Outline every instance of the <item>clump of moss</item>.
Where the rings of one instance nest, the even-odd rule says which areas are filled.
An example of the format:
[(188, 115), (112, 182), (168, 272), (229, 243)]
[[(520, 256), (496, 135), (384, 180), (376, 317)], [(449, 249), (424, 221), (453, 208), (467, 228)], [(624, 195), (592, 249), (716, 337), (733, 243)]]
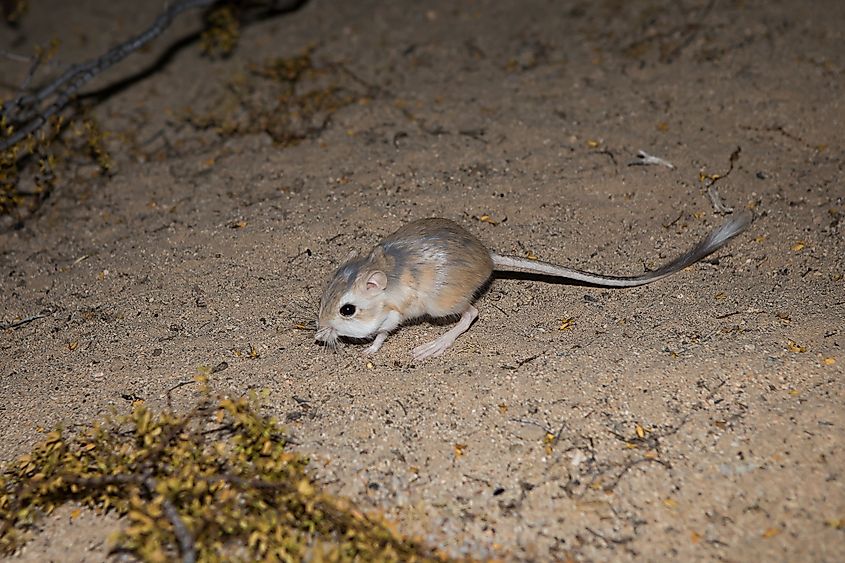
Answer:
[[(53, 124), (0, 152), (0, 215), (13, 215), (19, 217), (36, 208), (53, 187), (56, 178), (55, 173), (57, 158), (54, 146), (59, 134), (65, 124), (58, 119), (53, 119)], [(16, 129), (2, 120), (0, 124), (0, 140), (12, 135)]]
[(231, 5), (224, 4), (211, 10), (206, 16), (206, 27), (202, 34), (201, 39), (203, 52), (212, 57), (226, 57), (234, 51), (240, 36), (240, 25)]
[[(0, 100), (0, 218), (11, 218), (16, 225), (37, 209), (56, 187), (76, 177), (78, 168), (95, 162), (99, 173), (110, 173), (113, 169), (113, 162), (105, 146), (106, 134), (80, 103), (71, 102), (61, 111), (48, 117), (31, 105), (36, 97), (30, 94), (7, 100)], [(30, 78), (36, 69), (50, 61), (59, 51), (59, 41), (53, 40), (45, 47), (37, 46), (31, 63)], [(29, 134), (22, 136), (18, 132), (25, 130), (28, 124), (39, 120), (42, 124)]]
[(328, 125), (334, 113), (353, 103), (366, 103), (375, 92), (375, 88), (365, 83), (339, 63), (316, 64), (309, 49), (297, 56), (277, 58), (249, 66), (248, 71), (229, 80), (224, 91), (218, 96), (207, 101), (206, 105), (186, 108), (183, 119), (197, 128), (214, 130), (221, 136), (227, 137), (265, 132), (280, 146), (294, 145), (305, 139), (319, 136)]
[(216, 561), (229, 560), (298, 560), (309, 558), (332, 560), (426, 561), (445, 560), (421, 545), (400, 536), (386, 522), (356, 510), (350, 503), (321, 491), (306, 472), (308, 460), (286, 448), (285, 436), (275, 421), (257, 412), (255, 397), (235, 399), (224, 397), (213, 400), (206, 395), (189, 413), (154, 412), (138, 401), (129, 415), (94, 423), (71, 439), (62, 429), (50, 432), (42, 443), (6, 467), (0, 478), (0, 554), (10, 554), (26, 540), (37, 520), (63, 503), (74, 502), (102, 511), (114, 511), (128, 522), (115, 541), (115, 548), (129, 551), (145, 561), (168, 561), (179, 555), (184, 560)]
[[(53, 116), (47, 125), (4, 150), (0, 151), (0, 216), (10, 216), (19, 222), (35, 211), (57, 186), (76, 177), (79, 167), (94, 163), (99, 174), (111, 173), (115, 165), (104, 143), (107, 133), (103, 131), (96, 120), (83, 112), (78, 111), (67, 116)], [(15, 132), (15, 128), (0, 117), (0, 141), (8, 138)]]
[(16, 24), (20, 20), (24, 13), (28, 10), (29, 4), (29, 0), (0, 0), (0, 7), (2, 7), (2, 11), (3, 17), (8, 24)]

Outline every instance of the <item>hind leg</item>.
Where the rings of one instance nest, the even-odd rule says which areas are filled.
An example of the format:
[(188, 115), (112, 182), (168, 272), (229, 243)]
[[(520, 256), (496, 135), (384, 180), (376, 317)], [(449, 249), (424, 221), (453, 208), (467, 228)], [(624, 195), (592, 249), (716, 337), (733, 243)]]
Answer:
[(472, 323), (478, 317), (478, 311), (474, 306), (470, 305), (462, 314), (457, 324), (441, 336), (433, 341), (423, 344), (413, 349), (412, 353), (414, 360), (422, 360), (429, 357), (435, 357), (444, 353), (455, 341), (461, 334), (467, 331)]

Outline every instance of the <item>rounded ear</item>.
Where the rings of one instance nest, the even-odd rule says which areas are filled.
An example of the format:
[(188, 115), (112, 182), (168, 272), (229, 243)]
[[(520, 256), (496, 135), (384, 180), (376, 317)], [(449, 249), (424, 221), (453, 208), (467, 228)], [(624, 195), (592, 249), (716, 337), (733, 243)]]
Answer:
[(371, 273), (367, 279), (366, 288), (368, 292), (373, 292), (382, 291), (386, 289), (387, 281), (387, 277), (385, 273), (377, 270)]

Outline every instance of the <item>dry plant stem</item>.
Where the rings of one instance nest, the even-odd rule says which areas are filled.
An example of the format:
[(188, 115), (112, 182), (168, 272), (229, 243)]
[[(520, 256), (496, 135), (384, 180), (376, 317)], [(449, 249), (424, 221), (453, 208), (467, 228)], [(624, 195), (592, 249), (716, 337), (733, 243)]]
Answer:
[(715, 185), (717, 181), (730, 175), (734, 168), (735, 163), (738, 159), (741, 152), (741, 147), (737, 147), (731, 154), (729, 158), (729, 169), (723, 174), (718, 174), (710, 177), (706, 183), (707, 193), (715, 212), (723, 214), (732, 213), (734, 209), (726, 205), (719, 194)]
[[(144, 489), (151, 496), (155, 495), (157, 483), (154, 478), (144, 474), (127, 474), (88, 478), (82, 478), (71, 475), (62, 475), (62, 480), (84, 488), (95, 490), (104, 488), (111, 485), (135, 485)], [(164, 497), (162, 505), (163, 510), (166, 517), (173, 527), (173, 533), (178, 543), (183, 563), (192, 563), (196, 561), (197, 557), (194, 537), (183, 521), (176, 506), (168, 499)], [(257, 479), (246, 479), (232, 474), (221, 474), (203, 478), (207, 483), (212, 484), (223, 482), (242, 490), (247, 490), (251, 488), (279, 493), (290, 493), (295, 492), (295, 488), (286, 483), (270, 483)], [(315, 500), (324, 514), (335, 522), (342, 523), (347, 520), (347, 515), (334, 504), (321, 500)], [(359, 517), (367, 519), (362, 513)]]
[[(0, 115), (18, 127), (12, 135), (0, 142), (0, 151), (4, 151), (38, 130), (51, 118), (65, 109), (73, 97), (87, 82), (145, 45), (163, 33), (176, 17), (187, 10), (208, 7), (220, 0), (183, 0), (174, 4), (159, 15), (150, 27), (140, 34), (119, 45), (112, 48), (101, 56), (86, 62), (73, 65), (54, 80), (33, 94), (23, 95), (12, 102)], [(44, 109), (39, 106), (54, 94), (56, 99)]]
[(707, 189), (707, 193), (713, 207), (716, 212), (724, 214), (730, 213), (734, 211), (734, 208), (726, 205), (721, 197), (718, 192), (715, 186), (711, 184)]
[[(157, 482), (154, 478), (131, 474), (129, 475), (118, 475), (90, 478), (79, 478), (68, 475), (62, 477), (65, 481), (85, 488), (94, 489), (103, 488), (109, 485), (121, 485), (132, 484), (144, 487), (149, 495), (155, 495)], [(180, 516), (177, 507), (168, 499), (164, 497), (162, 507), (165, 515), (172, 526), (174, 535), (178, 542), (183, 563), (195, 563), (196, 557), (195, 540)]]
[(38, 314), (34, 315), (18, 320), (5, 323), (0, 323), (0, 330), (6, 330), (16, 328), (22, 326), (31, 322), (48, 316), (54, 313), (51, 309)]
[[(178, 541), (183, 563), (194, 563), (196, 560), (196, 554), (195, 541), (193, 537), (179, 514), (178, 510), (169, 499), (165, 498), (162, 505), (165, 514), (173, 527), (173, 532)], [(156, 487), (156, 481), (152, 477), (144, 479), (144, 484), (150, 494), (154, 494)]]

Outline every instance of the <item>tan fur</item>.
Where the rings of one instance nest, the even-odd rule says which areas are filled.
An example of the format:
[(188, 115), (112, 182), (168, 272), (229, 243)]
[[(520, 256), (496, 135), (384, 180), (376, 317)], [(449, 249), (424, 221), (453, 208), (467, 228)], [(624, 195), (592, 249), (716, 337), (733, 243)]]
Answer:
[[(407, 224), (386, 238), (366, 256), (358, 257), (356, 253), (350, 253), (347, 262), (338, 269), (328, 286), (321, 301), (318, 325), (323, 327), (332, 325), (340, 335), (346, 335), (343, 323), (349, 324), (349, 319), (340, 318), (339, 310), (352, 294), (357, 308), (354, 318), (360, 325), (375, 326), (379, 320), (392, 312), (397, 313), (403, 321), (422, 316), (441, 317), (459, 315), (465, 311), (492, 274), (493, 264), (489, 252), (478, 239), (454, 222), (436, 218), (420, 220)], [(367, 293), (367, 280), (376, 271), (385, 272), (388, 280), (386, 288), (378, 294)], [(345, 276), (351, 271), (355, 271), (354, 280)]]
[[(397, 265), (401, 268), (400, 279), (403, 286), (413, 289), (413, 295), (407, 295), (402, 305), (405, 310), (411, 310), (418, 316), (425, 314), (435, 317), (451, 316), (462, 313), (467, 307), (492, 274), (493, 264), (488, 251), (479, 240), (454, 222), (445, 219), (434, 218), (415, 221), (404, 226), (384, 240), (380, 246), (384, 248), (394, 244), (401, 245), (406, 242), (410, 248), (408, 263)], [(433, 243), (427, 248), (426, 239), (433, 239)], [(467, 294), (467, 288), (472, 288), (471, 295)]]

